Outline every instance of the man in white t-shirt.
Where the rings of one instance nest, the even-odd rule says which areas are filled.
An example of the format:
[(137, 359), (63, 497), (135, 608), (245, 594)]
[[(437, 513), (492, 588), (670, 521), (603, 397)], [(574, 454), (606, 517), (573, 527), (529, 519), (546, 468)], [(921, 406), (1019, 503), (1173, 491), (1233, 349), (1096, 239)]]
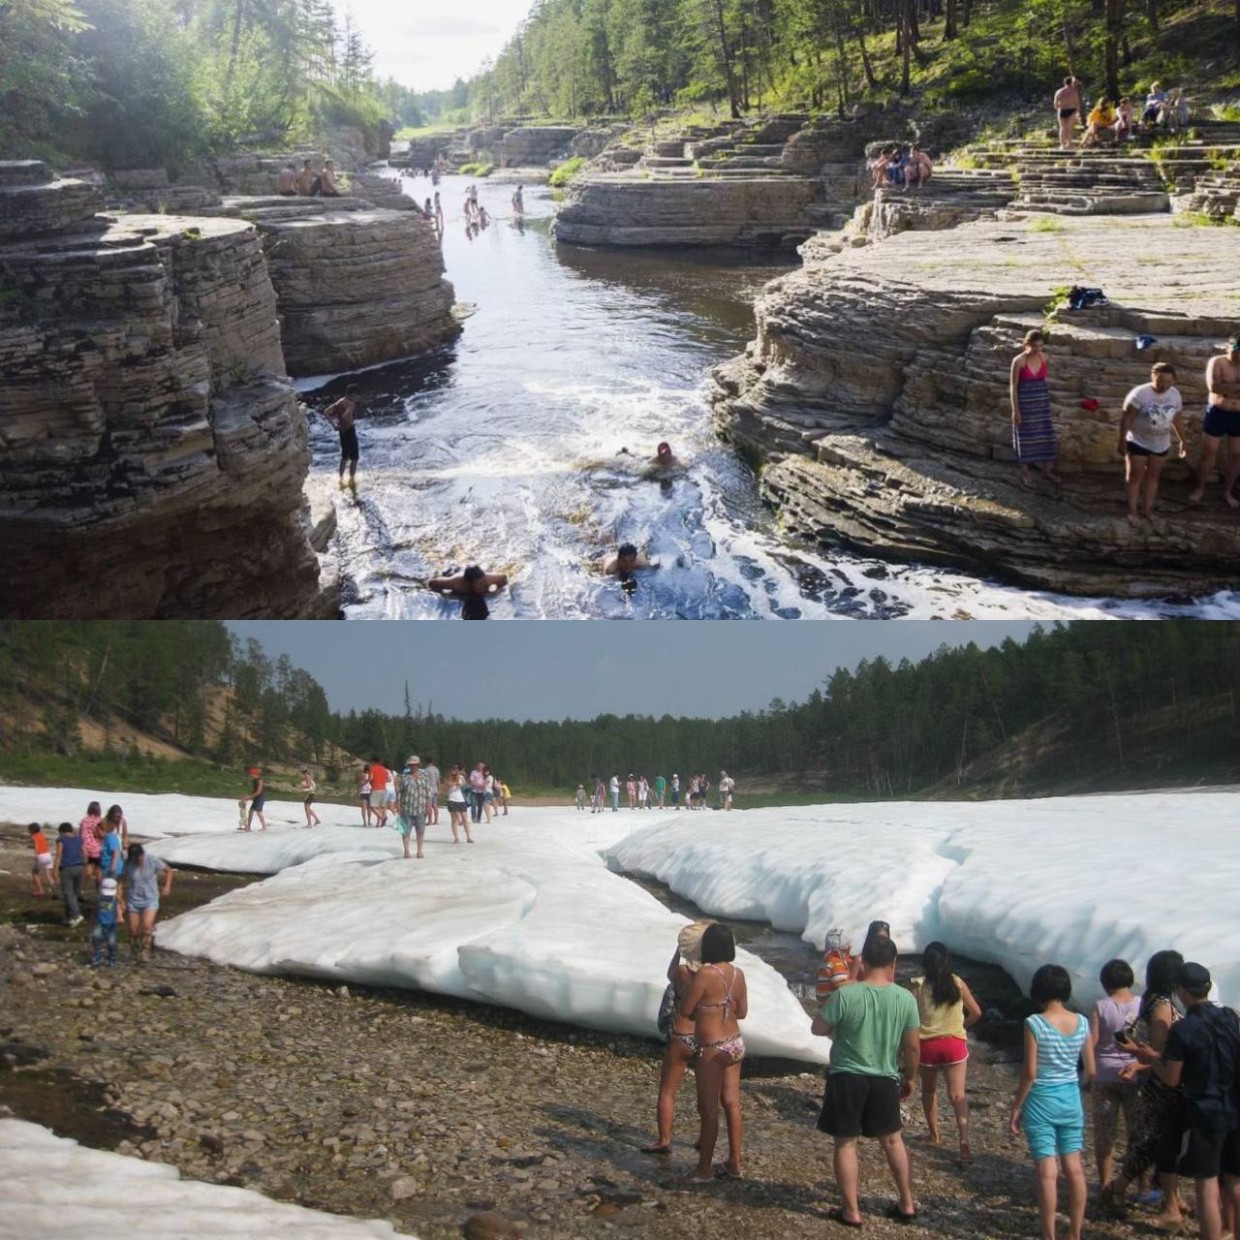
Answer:
[(1182, 430), (1182, 397), (1175, 385), (1176, 371), (1169, 363), (1161, 362), (1152, 366), (1150, 381), (1131, 390), (1124, 399), (1117, 449), (1126, 461), (1127, 520), (1135, 526), (1142, 515), (1151, 520), (1162, 469), (1170, 452), (1172, 434), (1178, 442), (1178, 457), (1183, 459), (1187, 452)]
[(723, 809), (729, 811), (732, 807), (732, 798), (735, 785), (735, 781), (730, 777), (726, 771), (721, 771), (721, 776), (718, 788), (720, 801)]

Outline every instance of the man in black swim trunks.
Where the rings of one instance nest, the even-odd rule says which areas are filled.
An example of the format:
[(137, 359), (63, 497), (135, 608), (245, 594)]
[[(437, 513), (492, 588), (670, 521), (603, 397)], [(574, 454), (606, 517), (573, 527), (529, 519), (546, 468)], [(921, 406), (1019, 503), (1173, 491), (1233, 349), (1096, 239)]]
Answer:
[(1220, 468), (1222, 475), (1224, 501), (1233, 509), (1240, 508), (1240, 500), (1233, 493), (1240, 471), (1240, 333), (1229, 338), (1222, 354), (1211, 359), (1206, 368), (1207, 407), (1202, 426), (1201, 448), (1195, 487), (1189, 498), (1190, 505), (1200, 503), (1221, 447), (1223, 457)]
[(1064, 84), (1055, 94), (1054, 101), (1059, 127), (1060, 149), (1065, 150), (1073, 149), (1073, 138), (1078, 116), (1082, 106), (1079, 81), (1074, 77), (1070, 76), (1064, 79)]
[(341, 450), (339, 470), (340, 487), (344, 488), (346, 464), (349, 470), (349, 485), (354, 486), (359, 454), (359, 447), (354, 421), (359, 388), (355, 383), (346, 387), (345, 395), (327, 408), (323, 414), (339, 434)]

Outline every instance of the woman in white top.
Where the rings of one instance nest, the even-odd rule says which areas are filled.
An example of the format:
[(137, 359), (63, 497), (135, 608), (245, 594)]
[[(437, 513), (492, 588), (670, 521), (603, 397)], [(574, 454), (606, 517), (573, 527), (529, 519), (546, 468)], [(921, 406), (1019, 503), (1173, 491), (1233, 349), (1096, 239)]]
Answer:
[(1091, 1043), (1094, 1049), (1096, 1073), (1091, 1091), (1094, 1126), (1095, 1153), (1100, 1189), (1111, 1183), (1113, 1171), (1113, 1152), (1117, 1135), (1119, 1114), (1123, 1114), (1127, 1142), (1131, 1144), (1134, 1132), (1135, 1110), (1139, 1087), (1123, 1070), (1136, 1064), (1135, 1058), (1123, 1045), (1131, 1036), (1129, 1032), (1139, 1013), (1140, 1001), (1132, 992), (1134, 975), (1130, 965), (1121, 959), (1112, 959), (1103, 966), (1099, 978), (1107, 996), (1095, 1003), (1089, 1019)]

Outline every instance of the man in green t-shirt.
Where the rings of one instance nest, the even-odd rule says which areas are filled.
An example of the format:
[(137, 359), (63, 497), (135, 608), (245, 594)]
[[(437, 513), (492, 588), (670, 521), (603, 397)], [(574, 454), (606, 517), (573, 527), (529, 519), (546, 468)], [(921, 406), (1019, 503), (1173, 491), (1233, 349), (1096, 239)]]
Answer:
[(911, 1097), (918, 1072), (920, 1053), (920, 1019), (916, 1001), (908, 991), (895, 985), (896, 946), (889, 938), (868, 940), (862, 954), (866, 980), (842, 986), (830, 996), (813, 1023), (813, 1033), (834, 1039), (826, 1093), (817, 1127), (834, 1138), (833, 1166), (843, 1205), (830, 1213), (832, 1218), (848, 1226), (861, 1226), (857, 1142), (860, 1136), (878, 1138), (888, 1161), (900, 1199), (887, 1212), (890, 1217), (906, 1222), (916, 1217), (908, 1155), (902, 1139), (900, 1102)]

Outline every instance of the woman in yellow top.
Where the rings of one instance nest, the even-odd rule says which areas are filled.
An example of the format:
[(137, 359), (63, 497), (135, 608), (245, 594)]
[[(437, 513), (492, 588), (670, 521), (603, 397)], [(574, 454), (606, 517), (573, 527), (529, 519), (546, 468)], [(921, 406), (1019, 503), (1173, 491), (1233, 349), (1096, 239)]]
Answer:
[(1116, 113), (1110, 101), (1104, 97), (1098, 103), (1089, 113), (1086, 131), (1081, 145), (1093, 145), (1098, 143), (1105, 133), (1108, 139), (1115, 136)]
[(943, 1069), (946, 1077), (949, 1101), (956, 1116), (962, 1166), (972, 1160), (968, 1134), (968, 1106), (966, 1094), (966, 1079), (968, 1052), (966, 1033), (981, 1017), (981, 1009), (965, 982), (951, 971), (951, 958), (945, 945), (936, 941), (929, 943), (922, 954), (924, 976), (913, 979), (911, 986), (920, 1014), (922, 1104), (931, 1140), (936, 1147), (941, 1143), (937, 1110), (937, 1083), (939, 1068)]

